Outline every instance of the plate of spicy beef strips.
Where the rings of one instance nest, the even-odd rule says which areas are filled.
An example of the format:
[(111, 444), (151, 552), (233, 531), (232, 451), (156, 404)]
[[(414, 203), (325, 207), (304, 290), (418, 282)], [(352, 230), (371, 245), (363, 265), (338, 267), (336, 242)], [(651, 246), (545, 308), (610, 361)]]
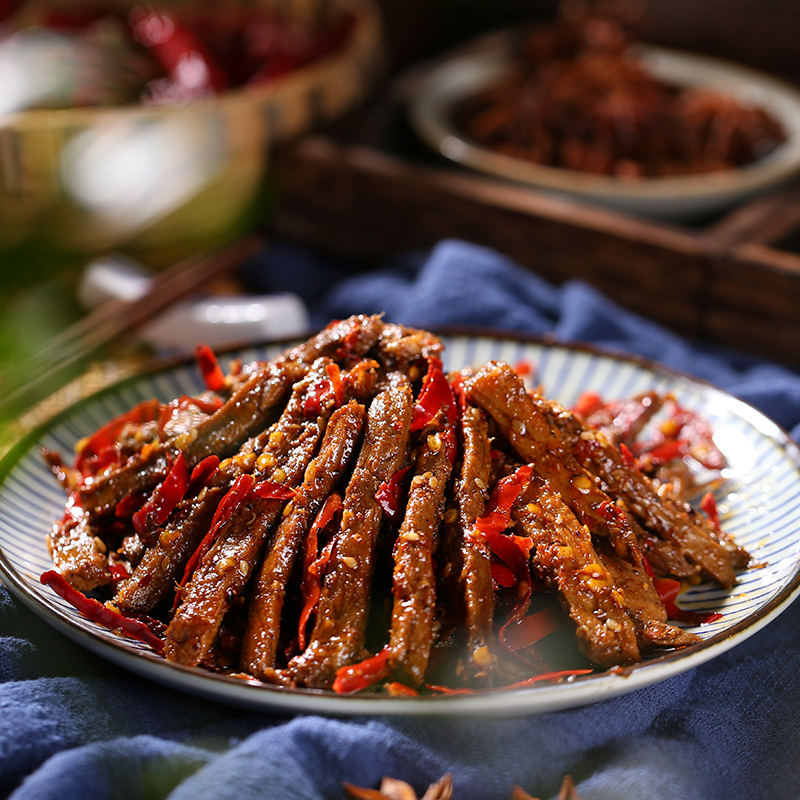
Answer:
[(195, 359), (138, 375), (76, 404), (19, 443), (2, 462), (0, 490), (0, 577), (12, 593), (60, 632), (110, 661), (165, 685), (222, 702), (263, 710), (342, 714), (528, 715), (595, 702), (667, 679), (727, 651), (769, 623), (796, 598), (800, 581), (800, 452), (788, 435), (757, 410), (711, 385), (646, 361), (583, 346), (476, 332), (436, 335), (365, 315), (334, 322), (305, 342), (259, 347), (218, 356), (200, 346)]

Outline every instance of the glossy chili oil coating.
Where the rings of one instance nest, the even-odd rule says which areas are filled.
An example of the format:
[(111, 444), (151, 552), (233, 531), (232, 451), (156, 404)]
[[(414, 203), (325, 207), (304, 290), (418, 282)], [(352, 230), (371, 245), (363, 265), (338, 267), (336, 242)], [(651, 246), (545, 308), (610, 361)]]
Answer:
[(491, 477), (491, 448), (486, 417), (479, 408), (467, 404), (461, 418), (462, 463), (455, 487), (458, 518), (459, 546), (461, 557), (461, 568), (458, 582), (464, 601), (464, 622), (467, 636), (465, 670), (470, 677), (487, 678), (495, 659), (492, 651), (494, 607), (494, 593), (491, 572), (491, 556), (485, 541), (475, 533), (475, 521), (484, 513)]
[(357, 446), (366, 412), (362, 404), (352, 401), (331, 414), (319, 453), (306, 470), (304, 479), (277, 530), (262, 564), (250, 603), (248, 623), (242, 646), (241, 669), (262, 679), (275, 665), (275, 656), (280, 634), (281, 617), (286, 587), (298, 552), (315, 516), (342, 476)]
[[(192, 666), (197, 665), (207, 654), (225, 613), (241, 591), (257, 564), (269, 532), (280, 516), (285, 501), (248, 496), (232, 510), (223, 524), (216, 539), (201, 561), (182, 593), (180, 604), (167, 629), (164, 653), (168, 660)], [(256, 472), (256, 483), (266, 479), (292, 488), (298, 484), (318, 447), (328, 418), (333, 409), (333, 401), (321, 406), (318, 416), (309, 419), (304, 412), (304, 401), (323, 371), (319, 369), (295, 386), (290, 402), (270, 431), (269, 438), (277, 443), (282, 452), (289, 446), (285, 456), (273, 456), (264, 470)]]
[[(288, 437), (271, 437), (271, 427), (246, 441), (237, 454), (221, 462), (217, 471), (208, 484), (197, 496), (181, 502), (161, 530), (154, 545), (148, 548), (130, 578), (122, 583), (112, 603), (122, 612), (149, 613), (173, 591), (189, 559), (208, 530), (218, 504), (239, 475), (253, 472), (258, 458), (267, 450), (274, 459), (287, 457), (293, 443)], [(321, 375), (328, 361), (320, 362), (317, 374)]]
[(54, 567), (75, 588), (81, 591), (89, 591), (112, 582), (113, 578), (109, 569), (105, 546), (96, 534), (89, 515), (77, 508), (74, 516), (69, 515), (63, 520), (54, 524), (47, 538), (47, 544)]
[(599, 563), (588, 529), (581, 523), (553, 489), (539, 477), (534, 478), (513, 509), (513, 515), (521, 534), (530, 537), (535, 545), (535, 562), (538, 568), (555, 586), (570, 617), (575, 623), (579, 646), (592, 662), (605, 666), (632, 664), (641, 659), (633, 625), (625, 605), (625, 598), (615, 585), (607, 569)]
[(599, 476), (613, 494), (623, 500), (627, 508), (648, 529), (677, 545), (685, 555), (698, 569), (727, 589), (734, 584), (736, 555), (717, 542), (711, 525), (704, 516), (688, 513), (686, 507), (668, 494), (661, 496), (648, 478), (635, 467), (628, 466), (619, 450), (609, 445), (603, 436), (595, 433), (568, 411), (550, 403), (554, 411), (552, 418), (582, 464)]
[(433, 624), (436, 601), (436, 577), (434, 571), (434, 549), (443, 514), (445, 489), (453, 468), (446, 444), (435, 425), (424, 431), (406, 504), (406, 511), (394, 547), (393, 595), (394, 600), (389, 645), (389, 662), (394, 671), (416, 685), (423, 683), (434, 638)]
[(340, 532), (337, 541), (336, 554), (325, 577), (315, 625), (308, 648), (289, 662), (287, 673), (298, 684), (322, 688), (331, 687), (337, 670), (361, 658), (369, 609), (376, 540), (383, 516), (375, 495), (383, 482), (387, 484), (406, 459), (413, 395), (404, 377), (397, 375), (389, 386), (377, 395), (369, 407), (364, 439), (353, 474), (346, 491)]
[(700, 637), (668, 623), (666, 609), (660, 599), (652, 580), (645, 571), (606, 552), (601, 548), (597, 548), (598, 560), (608, 571), (616, 585), (624, 595), (626, 605), (634, 625), (640, 650), (644, 652), (658, 648), (683, 647), (700, 642)]
[(632, 530), (623, 515), (603, 513), (603, 509), (609, 507), (610, 499), (598, 486), (552, 428), (542, 412), (536, 407), (521, 378), (509, 365), (502, 362), (490, 362), (464, 381), (469, 399), (482, 408), (494, 419), (504, 436), (524, 462), (532, 464), (536, 473), (550, 483), (582, 523), (588, 526), (592, 533), (608, 535), (614, 549), (619, 555), (641, 563), (641, 555)]
[(184, 452), (190, 468), (208, 455), (228, 456), (233, 454), (247, 438), (273, 422), (276, 410), (285, 399), (294, 383), (302, 377), (318, 357), (338, 355), (357, 360), (376, 345), (385, 326), (378, 316), (358, 316), (332, 324), (307, 341), (286, 351), (275, 359), (255, 366), (249, 378), (239, 386), (221, 408), (188, 434), (163, 442), (134, 457), (122, 467), (99, 476), (81, 490), (82, 505), (96, 515), (110, 511), (127, 495), (152, 489), (168, 472), (171, 457), (179, 450)]

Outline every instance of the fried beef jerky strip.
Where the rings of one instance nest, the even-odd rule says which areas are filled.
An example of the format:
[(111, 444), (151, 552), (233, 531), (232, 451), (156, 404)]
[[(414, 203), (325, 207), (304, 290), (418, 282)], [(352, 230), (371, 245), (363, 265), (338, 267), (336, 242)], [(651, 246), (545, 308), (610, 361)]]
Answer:
[(262, 564), (250, 604), (248, 622), (241, 653), (241, 668), (259, 679), (275, 667), (275, 656), (279, 638), (281, 617), (286, 588), (298, 551), (316, 515), (344, 472), (357, 446), (366, 412), (362, 404), (352, 401), (331, 414), (318, 454), (306, 470), (303, 482), (291, 503), (289, 513), (282, 520)]
[(326, 395), (312, 419), (304, 414), (305, 401), (316, 390), (312, 376), (296, 384), (288, 405), (269, 433), (270, 439), (293, 444), (283, 459), (272, 459), (255, 473), (255, 482), (251, 491), (230, 513), (220, 529), (216, 539), (201, 561), (182, 593), (181, 601), (166, 631), (165, 638), (165, 655), (168, 660), (195, 667), (208, 653), (226, 611), (239, 594), (257, 563), (269, 532), (281, 514), (285, 501), (258, 497), (254, 493), (261, 481), (277, 482), (288, 488), (298, 485), (318, 447), (336, 398)]
[(530, 537), (535, 545), (535, 564), (544, 576), (554, 584), (570, 617), (576, 624), (579, 647), (591, 661), (605, 667), (635, 663), (641, 660), (635, 630), (626, 608), (624, 595), (615, 585), (609, 572), (599, 561), (586, 526), (582, 525), (552, 487), (536, 475), (512, 509), (512, 516), (521, 534)]
[(272, 361), (257, 365), (253, 373), (218, 411), (202, 422), (191, 434), (168, 441), (147, 449), (120, 468), (99, 476), (81, 490), (82, 505), (95, 515), (110, 511), (128, 494), (148, 491), (167, 474), (171, 459), (178, 450), (183, 450), (190, 468), (208, 455), (215, 454), (224, 457), (233, 454), (247, 437), (262, 429), (272, 421), (276, 409), (290, 391), (291, 386), (307, 372), (311, 363), (321, 356), (332, 356), (342, 351), (355, 360), (374, 347), (385, 325), (378, 317), (360, 316), (332, 324), (306, 342), (288, 350)]
[(552, 428), (542, 412), (536, 407), (521, 378), (508, 364), (493, 360), (463, 380), (467, 398), (483, 409), (495, 420), (503, 435), (523, 461), (533, 464), (535, 473), (548, 480), (582, 523), (588, 526), (593, 533), (603, 533), (608, 536), (617, 554), (641, 564), (641, 555), (633, 533), (624, 515), (615, 512), (608, 496), (600, 489)]
[(406, 511), (394, 547), (393, 594), (394, 598), (389, 645), (389, 662), (393, 669), (418, 686), (424, 680), (434, 636), (433, 624), (436, 599), (436, 580), (434, 568), (434, 548), (444, 509), (445, 490), (453, 467), (445, 443), (432, 425), (419, 449), (406, 503)]
[(484, 512), (489, 493), (488, 488), (491, 478), (491, 448), (486, 417), (478, 408), (467, 403), (461, 418), (462, 463), (455, 487), (455, 494), (458, 510), (459, 547), (461, 558), (459, 581), (464, 602), (467, 658), (464, 669), (472, 677), (480, 679), (487, 678), (495, 661), (491, 648), (493, 640), (494, 594), (491, 572), (491, 556), (483, 537), (475, 535), (475, 522)]
[[(219, 502), (236, 478), (244, 472), (252, 472), (257, 458), (266, 453), (273, 459), (285, 458), (293, 443), (287, 437), (271, 437), (269, 429), (247, 441), (236, 455), (222, 462), (218, 471), (209, 484), (198, 496), (181, 503), (163, 528), (156, 543), (147, 550), (131, 578), (121, 584), (112, 604), (124, 612), (148, 613), (172, 591), (188, 560), (205, 534)], [(377, 363), (370, 360), (363, 360), (342, 376), (346, 396), (365, 400), (374, 393), (377, 379)], [(322, 369), (331, 361), (322, 361), (314, 374), (322, 375)]]
[(736, 554), (718, 542), (712, 524), (701, 515), (687, 513), (686, 507), (668, 494), (660, 496), (650, 480), (635, 467), (629, 466), (619, 450), (610, 445), (604, 437), (581, 422), (573, 413), (538, 396), (536, 402), (541, 409), (550, 408), (549, 415), (582, 464), (588, 469), (600, 477), (615, 497), (622, 499), (629, 511), (648, 529), (678, 546), (691, 563), (695, 564), (700, 571), (726, 588), (730, 588), (735, 580)]
[(112, 583), (113, 577), (110, 571), (104, 545), (98, 536), (89, 516), (83, 510), (73, 506), (63, 520), (54, 524), (47, 538), (47, 546), (55, 568), (74, 588), (84, 592)]
[(661, 395), (651, 390), (632, 398), (610, 403), (587, 416), (585, 420), (586, 424), (593, 428), (601, 430), (611, 443), (617, 445), (624, 443), (628, 445), (632, 444), (650, 420), (662, 407), (666, 399), (666, 395)]
[(651, 579), (646, 572), (598, 548), (597, 550), (598, 560), (609, 572), (616, 586), (622, 591), (635, 629), (640, 650), (646, 652), (655, 648), (672, 647), (683, 647), (700, 642), (700, 637), (668, 623), (666, 610), (660, 599)]
[(405, 460), (412, 409), (412, 393), (403, 376), (396, 376), (390, 385), (376, 396), (369, 407), (364, 439), (352, 477), (346, 489), (340, 533), (337, 538), (336, 552), (324, 580), (315, 625), (308, 648), (290, 661), (286, 672), (296, 683), (317, 688), (328, 688), (332, 685), (337, 669), (353, 662), (362, 655), (369, 609), (376, 540), (383, 516), (375, 495), (382, 483), (389, 481)]

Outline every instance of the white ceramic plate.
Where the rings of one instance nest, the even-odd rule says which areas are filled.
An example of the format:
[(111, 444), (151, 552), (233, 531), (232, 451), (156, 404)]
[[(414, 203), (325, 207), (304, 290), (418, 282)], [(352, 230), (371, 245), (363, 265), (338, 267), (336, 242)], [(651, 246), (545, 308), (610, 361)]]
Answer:
[(452, 122), (452, 111), (460, 101), (499, 81), (509, 71), (518, 31), (491, 34), (432, 67), (415, 84), (409, 98), (409, 119), (420, 138), (447, 159), (483, 173), (621, 210), (666, 219), (681, 220), (719, 211), (793, 176), (800, 168), (800, 92), (774, 78), (750, 69), (708, 57), (648, 46), (637, 48), (644, 65), (654, 76), (681, 87), (708, 87), (764, 108), (783, 124), (788, 140), (763, 159), (735, 170), (697, 175), (630, 180), (545, 166), (494, 151), (469, 140)]
[[(701, 664), (748, 638), (784, 610), (800, 590), (800, 450), (779, 427), (748, 405), (711, 386), (665, 370), (653, 364), (586, 349), (511, 338), (467, 334), (445, 337), (447, 368), (482, 364), (495, 357), (516, 364), (522, 360), (536, 366), (536, 380), (550, 397), (571, 405), (584, 390), (593, 390), (608, 399), (629, 396), (650, 388), (673, 392), (681, 404), (702, 414), (711, 422), (717, 443), (729, 463), (717, 499), (723, 525), (762, 565), (743, 573), (731, 593), (709, 585), (699, 585), (681, 594), (680, 604), (695, 611), (721, 611), (722, 619), (693, 629), (704, 641), (684, 650), (665, 653), (631, 668), (626, 675), (599, 672), (556, 683), (465, 695), (420, 697), (338, 696), (331, 692), (270, 687), (168, 663), (143, 644), (116, 635), (87, 620), (38, 581), (40, 574), (51, 566), (44, 539), (52, 523), (63, 515), (64, 496), (39, 455), (42, 446), (69, 454), (75, 442), (138, 401), (155, 396), (163, 400), (202, 389), (193, 362), (131, 379), (67, 410), (44, 429), (25, 439), (0, 465), (0, 575), (9, 589), (24, 603), (60, 631), (105, 658), (159, 682), (204, 697), (257, 710), (336, 714), (475, 715), (516, 715), (537, 713), (594, 702), (653, 684)], [(273, 356), (273, 347), (236, 353), (246, 360)]]

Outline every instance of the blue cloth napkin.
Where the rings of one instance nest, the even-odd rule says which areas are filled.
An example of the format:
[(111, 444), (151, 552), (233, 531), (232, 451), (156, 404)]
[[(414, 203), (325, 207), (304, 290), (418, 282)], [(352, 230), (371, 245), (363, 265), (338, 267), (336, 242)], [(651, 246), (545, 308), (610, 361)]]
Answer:
[[(0, 795), (25, 800), (117, 798), (335, 800), (342, 797), (342, 781), (375, 788), (385, 774), (409, 782), (419, 793), (448, 771), (455, 777), (455, 800), (507, 800), (515, 783), (536, 797), (555, 798), (563, 775), (572, 774), (583, 800), (748, 800), (800, 797), (800, 607), (796, 604), (749, 640), (698, 668), (627, 695), (582, 708), (508, 720), (282, 717), (251, 713), (182, 694), (126, 672), (54, 632), (0, 587)], [(416, 326), (471, 324), (593, 342), (653, 358), (712, 381), (757, 406), (796, 436), (800, 433), (800, 377), (788, 369), (743, 355), (691, 343), (625, 310), (581, 282), (554, 287), (495, 252), (458, 241), (444, 241), (429, 253), (407, 255), (380, 272), (357, 273), (319, 261), (303, 250), (274, 246), (251, 265), (251, 278), (267, 291), (293, 290), (305, 297), (318, 324), (354, 313), (385, 312), (388, 319)]]

